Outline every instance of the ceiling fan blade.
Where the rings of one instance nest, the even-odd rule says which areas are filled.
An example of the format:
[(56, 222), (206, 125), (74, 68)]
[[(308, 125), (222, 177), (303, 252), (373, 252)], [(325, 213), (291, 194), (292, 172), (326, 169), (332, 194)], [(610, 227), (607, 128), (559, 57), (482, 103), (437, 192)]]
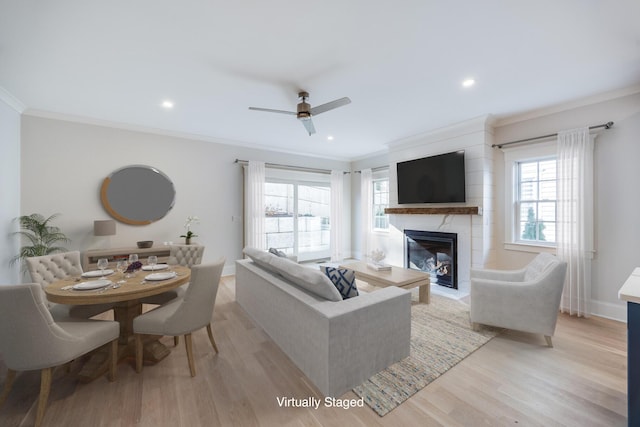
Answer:
[(249, 107), (250, 110), (260, 111), (278, 113), (292, 115), (297, 115), (297, 113), (288, 111), (272, 109), (263, 108), (253, 107)]
[(310, 136), (315, 133), (316, 133), (315, 128), (311, 119), (309, 118), (307, 119), (300, 119), (300, 120), (309, 134), (309, 136)]
[(310, 109), (311, 114), (314, 115), (320, 114), (327, 111), (349, 104), (352, 101), (348, 97), (344, 97), (318, 106), (317, 106)]

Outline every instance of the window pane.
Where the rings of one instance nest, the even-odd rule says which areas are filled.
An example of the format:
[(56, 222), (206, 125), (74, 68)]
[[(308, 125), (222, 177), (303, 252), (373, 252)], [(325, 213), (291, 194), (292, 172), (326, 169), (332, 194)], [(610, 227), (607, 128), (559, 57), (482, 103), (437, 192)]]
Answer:
[(540, 200), (556, 200), (556, 195), (557, 185), (556, 181), (541, 181), (540, 184), (540, 197), (539, 195)]
[(538, 220), (545, 221), (551, 221), (555, 222), (556, 218), (556, 206), (555, 202), (541, 202), (538, 206)]
[(556, 159), (551, 159), (549, 160), (541, 161), (539, 164), (539, 168), (540, 180), (556, 180), (556, 170), (557, 172), (556, 163)]
[(540, 240), (552, 243), (556, 243), (556, 223), (554, 222), (543, 222), (541, 225), (544, 227), (542, 231), (543, 236), (544, 238)]
[(322, 186), (298, 185), (298, 253), (311, 252), (330, 251), (330, 246), (329, 238), (330, 234), (330, 188)]
[(373, 214), (373, 223), (372, 225), (374, 230), (388, 230), (388, 215), (384, 214), (384, 209), (388, 207), (389, 193), (388, 179), (379, 179), (374, 181), (373, 182), (373, 204), (372, 208)]
[(528, 162), (526, 163), (519, 163), (520, 173), (520, 181), (533, 181), (538, 179), (538, 162)]
[(520, 200), (538, 200), (537, 187), (537, 181), (532, 181), (534, 182), (528, 181), (530, 182), (522, 182), (520, 186)]

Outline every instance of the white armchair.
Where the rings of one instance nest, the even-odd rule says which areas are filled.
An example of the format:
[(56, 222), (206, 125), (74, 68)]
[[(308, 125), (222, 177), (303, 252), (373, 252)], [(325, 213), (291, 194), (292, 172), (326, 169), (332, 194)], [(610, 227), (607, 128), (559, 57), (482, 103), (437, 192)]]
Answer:
[(566, 263), (547, 253), (541, 253), (524, 268), (519, 270), (472, 270), (471, 275), (470, 302), (470, 319), (475, 330), (481, 324), (500, 327), (527, 332), (543, 334), (549, 347), (553, 347), (551, 338), (554, 334), (566, 272)]

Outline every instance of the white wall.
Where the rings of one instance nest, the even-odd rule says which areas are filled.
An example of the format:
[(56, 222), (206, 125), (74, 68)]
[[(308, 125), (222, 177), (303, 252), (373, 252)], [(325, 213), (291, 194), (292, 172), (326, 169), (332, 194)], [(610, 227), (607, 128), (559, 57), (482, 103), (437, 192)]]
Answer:
[(20, 111), (13, 103), (5, 102), (5, 97), (0, 95), (0, 243), (0, 284), (10, 284), (19, 282), (19, 264), (9, 267), (9, 261), (19, 252), (19, 239), (11, 234), (18, 230), (18, 222), (13, 220), (20, 215)]
[[(638, 164), (640, 157), (640, 92), (610, 100), (567, 109), (540, 117), (496, 126), (495, 131), (496, 143), (549, 134), (562, 130), (614, 121), (613, 129), (599, 131), (595, 146), (595, 235), (596, 253), (592, 266), (593, 281), (592, 286), (593, 314), (622, 320), (626, 320), (626, 307), (616, 296), (619, 288), (634, 268), (640, 265), (640, 227), (638, 223), (640, 208), (640, 193), (637, 188), (640, 181), (640, 168)], [(496, 247), (500, 268), (514, 268), (524, 266), (535, 254), (504, 249), (504, 156), (500, 150), (495, 150), (496, 202), (496, 221), (500, 224), (496, 229)]]
[[(216, 143), (60, 120), (23, 115), (22, 130), (21, 213), (28, 214), (36, 212), (45, 215), (62, 213), (55, 223), (73, 240), (67, 248), (82, 250), (97, 248), (134, 246), (138, 240), (155, 240), (155, 246), (165, 241), (180, 242), (185, 218), (190, 215), (198, 215), (202, 223), (191, 228), (198, 236), (195, 241), (206, 246), (204, 261), (211, 261), (223, 255), (227, 259), (225, 274), (233, 273), (234, 260), (240, 259), (243, 242), (242, 207), (242, 167), (233, 161), (237, 158), (243, 160), (261, 160), (267, 162), (327, 169), (349, 170), (349, 163), (325, 159), (299, 156)], [(167, 174), (173, 181), (177, 192), (175, 207), (162, 219), (147, 226), (134, 226), (117, 223), (117, 235), (109, 237), (93, 237), (93, 220), (110, 218), (100, 203), (99, 192), (103, 179), (116, 169), (132, 164), (152, 165)], [(350, 209), (344, 209), (345, 233), (350, 236)], [(350, 199), (350, 177), (345, 175), (345, 198)], [(352, 248), (346, 247), (344, 253), (350, 253)]]

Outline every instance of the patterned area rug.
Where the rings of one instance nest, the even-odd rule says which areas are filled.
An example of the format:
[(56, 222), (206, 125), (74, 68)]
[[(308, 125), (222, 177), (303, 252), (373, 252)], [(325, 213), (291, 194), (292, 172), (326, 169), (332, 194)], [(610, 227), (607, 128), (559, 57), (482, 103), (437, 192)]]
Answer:
[(381, 417), (388, 413), (497, 335), (498, 329), (490, 330), (483, 328), (478, 332), (472, 331), (469, 320), (468, 306), (458, 301), (432, 294), (430, 304), (418, 304), (415, 295), (412, 302), (411, 349), (410, 356), (375, 375), (361, 385), (352, 390)]

